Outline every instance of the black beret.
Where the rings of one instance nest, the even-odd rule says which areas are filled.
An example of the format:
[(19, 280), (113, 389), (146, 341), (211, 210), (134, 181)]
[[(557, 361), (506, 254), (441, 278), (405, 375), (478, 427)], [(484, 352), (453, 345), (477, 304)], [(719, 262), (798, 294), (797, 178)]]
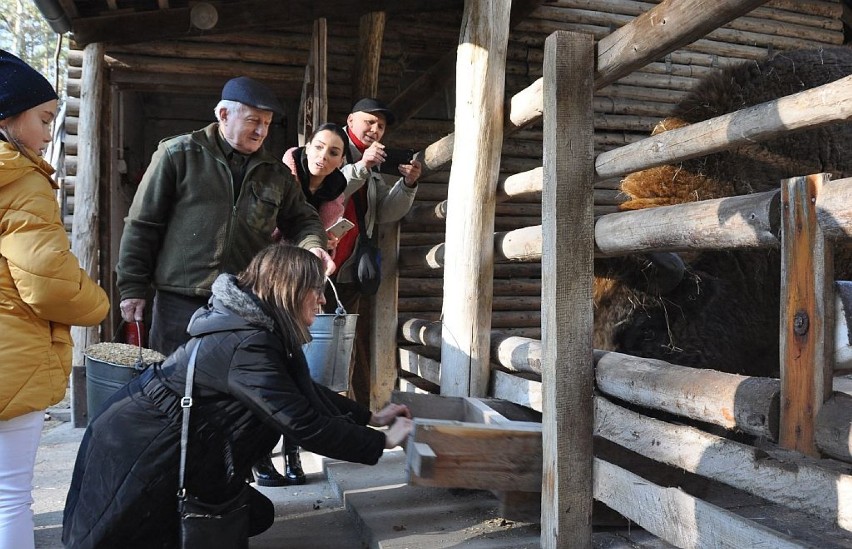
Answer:
[(258, 109), (270, 111), (279, 114), (284, 114), (284, 110), (272, 90), (264, 84), (248, 77), (242, 77), (232, 78), (223, 86), (221, 99), (235, 101)]
[(38, 72), (16, 56), (0, 48), (0, 120), (16, 115), (51, 100), (58, 98), (53, 86)]

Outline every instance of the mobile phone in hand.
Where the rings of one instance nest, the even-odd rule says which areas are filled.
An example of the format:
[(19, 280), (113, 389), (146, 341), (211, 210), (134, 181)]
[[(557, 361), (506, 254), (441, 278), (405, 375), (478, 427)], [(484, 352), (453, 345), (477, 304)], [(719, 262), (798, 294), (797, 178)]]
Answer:
[(345, 233), (352, 229), (355, 225), (349, 220), (345, 218), (340, 218), (339, 220), (325, 230), (337, 238), (341, 238)]
[(402, 164), (409, 164), (413, 161), (414, 155), (416, 151), (413, 149), (402, 149), (386, 147), (384, 150), (386, 157), (385, 161), (379, 165), (379, 172), (391, 175), (402, 176), (397, 167)]

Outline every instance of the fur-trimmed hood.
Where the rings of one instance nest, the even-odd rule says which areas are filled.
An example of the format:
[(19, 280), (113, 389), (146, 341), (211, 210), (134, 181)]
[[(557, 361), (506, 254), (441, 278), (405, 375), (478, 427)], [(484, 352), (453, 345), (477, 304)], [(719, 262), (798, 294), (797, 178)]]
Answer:
[(214, 282), (211, 289), (213, 294), (206, 308), (199, 309), (190, 320), (189, 329), (190, 335), (195, 336), (216, 332), (239, 329), (246, 329), (252, 326), (274, 332), (275, 322), (263, 309), (257, 298), (252, 293), (239, 289), (235, 276), (228, 274), (220, 274)]

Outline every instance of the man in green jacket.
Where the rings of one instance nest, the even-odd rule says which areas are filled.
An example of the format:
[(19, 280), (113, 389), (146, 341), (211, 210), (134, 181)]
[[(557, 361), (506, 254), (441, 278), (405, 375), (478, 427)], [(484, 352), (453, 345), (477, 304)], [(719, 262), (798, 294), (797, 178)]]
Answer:
[(237, 273), (247, 266), (253, 256), (272, 241), (273, 231), (323, 259), (330, 274), (335, 266), (326, 252), (327, 237), (315, 209), (308, 204), (288, 168), (262, 148), (274, 113), (282, 113), (283, 109), (272, 91), (261, 83), (246, 77), (238, 77), (227, 82), (214, 112), (218, 121), (200, 130), (164, 140), (159, 145), (143, 177), (127, 216), (120, 246), (117, 275), (121, 314), (126, 322), (142, 320), (149, 288), (155, 288), (149, 346), (167, 355), (189, 339), (185, 329), (192, 314), (208, 300), (213, 282), (221, 272)]

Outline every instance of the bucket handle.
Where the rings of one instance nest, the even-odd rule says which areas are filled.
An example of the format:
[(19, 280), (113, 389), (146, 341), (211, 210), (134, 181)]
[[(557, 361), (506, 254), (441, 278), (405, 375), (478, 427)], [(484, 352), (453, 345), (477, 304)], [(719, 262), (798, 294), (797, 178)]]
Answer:
[(338, 295), (336, 288), (334, 284), (329, 277), (326, 277), (326, 282), (330, 285), (332, 289), (337, 303), (337, 307), (334, 313), (339, 316), (346, 315), (346, 311)]
[[(143, 355), (142, 351), (143, 349), (141, 345), (137, 345), (138, 355), (135, 363), (133, 367), (136, 371), (141, 372), (147, 369), (148, 365), (144, 363), (143, 359)], [(122, 331), (121, 329), (127, 322), (122, 319), (117, 330), (113, 334), (112, 342), (114, 343), (118, 335)], [(143, 332), (139, 321), (134, 321), (136, 325), (138, 333)]]

